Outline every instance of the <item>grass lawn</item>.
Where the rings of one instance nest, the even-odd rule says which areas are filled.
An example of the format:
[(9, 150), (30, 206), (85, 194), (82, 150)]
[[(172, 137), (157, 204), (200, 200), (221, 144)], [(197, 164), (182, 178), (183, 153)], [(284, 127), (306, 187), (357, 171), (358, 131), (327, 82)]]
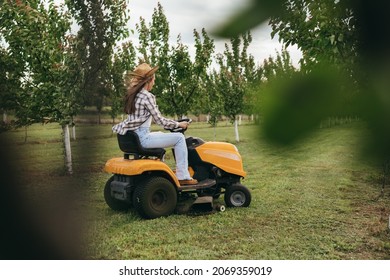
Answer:
[[(105, 161), (112, 157), (121, 156), (116, 140), (111, 134), (110, 125), (91, 126), (87, 125), (77, 127), (77, 140), (72, 142), (73, 159), (75, 172), (72, 176), (64, 176), (60, 126), (54, 124), (45, 126), (35, 125), (28, 129), (28, 141), (24, 144), (24, 129), (3, 133), (0, 137), (11, 140), (12, 161), (21, 183), (20, 188), (31, 204), (40, 206), (41, 212), (51, 211), (50, 220), (58, 221), (57, 214), (66, 217), (57, 224), (65, 239), (72, 235), (72, 226), (77, 225), (84, 231), (78, 248), (86, 259), (301, 259), (390, 259), (390, 232), (388, 225), (390, 210), (390, 187), (386, 186), (385, 191), (381, 196), (381, 169), (359, 157), (359, 140), (365, 137), (364, 125), (360, 121), (320, 130), (294, 147), (272, 147), (266, 144), (254, 125), (246, 124), (240, 127), (240, 142), (237, 146), (244, 160), (244, 167), (248, 174), (243, 183), (252, 191), (252, 202), (249, 208), (233, 209), (206, 215), (174, 215), (153, 220), (143, 220), (133, 211), (122, 213), (112, 211), (104, 202), (103, 187), (110, 175), (102, 171)], [(230, 124), (221, 123), (215, 131), (206, 124), (193, 123), (186, 134), (210, 140), (234, 142), (234, 130)], [(167, 164), (173, 165), (172, 156), (168, 150)]]

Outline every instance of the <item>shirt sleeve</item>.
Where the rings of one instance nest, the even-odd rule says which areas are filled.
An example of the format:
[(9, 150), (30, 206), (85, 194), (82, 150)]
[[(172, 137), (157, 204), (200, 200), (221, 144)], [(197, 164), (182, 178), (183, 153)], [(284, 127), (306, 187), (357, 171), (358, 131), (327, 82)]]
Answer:
[(178, 127), (179, 123), (173, 120), (163, 117), (160, 112), (156, 103), (156, 101), (154, 95), (150, 94), (149, 94), (147, 99), (145, 101), (145, 105), (146, 109), (150, 112), (155, 123), (162, 126), (167, 129), (173, 129)]

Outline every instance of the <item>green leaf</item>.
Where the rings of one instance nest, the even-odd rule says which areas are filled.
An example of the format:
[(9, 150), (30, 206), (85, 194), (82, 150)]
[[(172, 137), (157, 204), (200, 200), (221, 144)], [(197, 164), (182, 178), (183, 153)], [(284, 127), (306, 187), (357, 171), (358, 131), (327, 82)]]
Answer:
[(306, 76), (300, 73), (294, 75), (290, 78), (283, 81), (279, 79), (272, 87), (268, 89), (267, 95), (264, 101), (264, 120), (262, 129), (267, 139), (274, 143), (283, 144), (291, 144), (300, 139), (319, 126), (320, 122), (326, 117), (331, 115), (338, 111), (338, 106), (341, 104), (340, 99), (340, 92), (338, 86), (340, 83), (336, 73), (337, 72), (330, 69), (317, 69)]
[(229, 38), (239, 35), (253, 28), (267, 20), (272, 16), (275, 15), (282, 10), (282, 0), (252, 0), (247, 7), (240, 11), (220, 27), (212, 33), (218, 36)]

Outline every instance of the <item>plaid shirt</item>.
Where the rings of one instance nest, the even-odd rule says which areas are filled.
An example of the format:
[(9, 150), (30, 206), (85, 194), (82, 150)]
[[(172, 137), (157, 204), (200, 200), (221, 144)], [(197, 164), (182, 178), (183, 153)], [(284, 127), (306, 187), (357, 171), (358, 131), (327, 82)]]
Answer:
[(126, 120), (112, 127), (112, 130), (116, 133), (123, 135), (129, 130), (135, 130), (141, 126), (144, 122), (148, 120), (151, 115), (155, 123), (164, 127), (168, 129), (177, 128), (179, 124), (178, 122), (168, 119), (162, 116), (160, 112), (156, 103), (156, 99), (154, 95), (143, 88), (137, 95), (135, 99), (135, 111), (133, 114), (129, 114)]

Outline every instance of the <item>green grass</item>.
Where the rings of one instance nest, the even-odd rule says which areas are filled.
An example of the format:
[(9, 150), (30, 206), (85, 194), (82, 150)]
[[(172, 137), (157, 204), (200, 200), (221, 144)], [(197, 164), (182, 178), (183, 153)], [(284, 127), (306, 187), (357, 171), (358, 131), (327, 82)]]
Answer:
[[(102, 171), (105, 161), (113, 156), (121, 156), (116, 140), (111, 134), (110, 125), (92, 126), (85, 125), (77, 128), (77, 140), (72, 142), (75, 174), (70, 177), (63, 174), (62, 144), (58, 141), (61, 135), (60, 127), (56, 125), (42, 126), (35, 125), (28, 129), (28, 143), (23, 144), (24, 130), (13, 131), (1, 136), (11, 139), (17, 151), (13, 157), (15, 168), (23, 173), (24, 192), (34, 201), (49, 200), (64, 193), (63, 189), (72, 190), (71, 199), (78, 198), (76, 205), (72, 203), (74, 219), (85, 226), (83, 252), (88, 259), (390, 259), (390, 233), (388, 229), (388, 219), (390, 212), (390, 186), (386, 186), (385, 193), (381, 196), (380, 168), (361, 158), (359, 152), (359, 140), (366, 136), (363, 123), (357, 122), (323, 129), (292, 147), (272, 147), (266, 143), (254, 125), (246, 124), (240, 127), (240, 142), (237, 146), (244, 160), (244, 167), (248, 174), (243, 183), (252, 191), (252, 202), (249, 208), (232, 209), (207, 215), (174, 215), (153, 220), (143, 220), (132, 210), (126, 213), (113, 212), (104, 202), (103, 187), (110, 175)], [(209, 140), (221, 141), (234, 142), (234, 131), (232, 125), (223, 123), (215, 130), (205, 124), (193, 123), (188, 131), (187, 136), (196, 136)], [(168, 151), (168, 164), (172, 164), (173, 160)]]

